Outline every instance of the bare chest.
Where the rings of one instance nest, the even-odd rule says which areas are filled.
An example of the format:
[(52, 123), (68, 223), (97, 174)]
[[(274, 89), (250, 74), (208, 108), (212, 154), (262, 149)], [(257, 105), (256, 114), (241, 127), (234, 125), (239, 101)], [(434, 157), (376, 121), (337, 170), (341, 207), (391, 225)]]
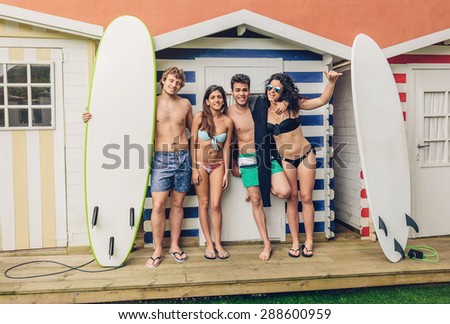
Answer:
[(157, 109), (156, 120), (157, 124), (160, 125), (177, 125), (182, 126), (186, 125), (186, 112), (185, 110), (181, 108), (177, 108), (171, 109), (167, 107), (161, 109)]
[(249, 113), (241, 114), (236, 114), (230, 115), (233, 121), (235, 134), (239, 137), (241, 135), (254, 132), (254, 122), (250, 111), (247, 112)]

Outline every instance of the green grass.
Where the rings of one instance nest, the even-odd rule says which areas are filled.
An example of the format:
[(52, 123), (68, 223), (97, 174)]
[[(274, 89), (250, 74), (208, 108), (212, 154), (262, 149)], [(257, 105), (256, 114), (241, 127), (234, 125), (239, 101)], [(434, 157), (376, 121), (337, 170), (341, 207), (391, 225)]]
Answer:
[(174, 299), (141, 301), (138, 303), (163, 304), (450, 304), (450, 283), (444, 283), (442, 284), (412, 285), (350, 289), (319, 291), (291, 293), (262, 294), (229, 296)]

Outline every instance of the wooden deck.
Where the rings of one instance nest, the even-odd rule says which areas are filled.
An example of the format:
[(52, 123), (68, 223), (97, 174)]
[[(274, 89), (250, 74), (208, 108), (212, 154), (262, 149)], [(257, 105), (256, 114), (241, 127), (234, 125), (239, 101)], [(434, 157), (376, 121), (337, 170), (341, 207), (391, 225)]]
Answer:
[[(148, 248), (141, 247), (131, 254), (127, 264), (122, 268), (107, 272), (91, 273), (72, 271), (52, 276), (28, 279), (8, 279), (3, 274), (5, 270), (20, 263), (39, 260), (51, 260), (70, 265), (74, 267), (92, 260), (92, 255), (88, 253), (67, 253), (67, 249), (6, 253), (0, 253), (0, 303), (84, 303), (173, 298), (203, 296), (302, 291), (424, 283), (450, 282), (450, 236), (409, 240), (408, 245), (424, 245), (433, 247), (439, 252), (440, 260), (437, 264), (407, 259), (395, 264), (390, 262), (384, 257), (378, 242), (362, 241), (357, 234), (348, 233), (337, 233), (336, 239), (326, 242), (315, 242), (315, 256), (310, 259), (302, 258), (295, 259), (287, 256), (289, 244), (275, 244), (271, 260), (265, 263), (257, 258), (261, 248), (260, 244), (234, 245), (226, 246), (232, 256), (227, 260), (206, 260), (203, 256), (204, 250), (199, 246), (184, 249), (189, 256), (189, 261), (183, 264), (177, 264), (167, 252), (162, 264), (156, 269), (145, 268), (145, 263), (152, 250)], [(46, 263), (37, 263), (8, 272), (12, 276), (28, 276), (64, 270), (62, 267)], [(89, 270), (102, 270), (95, 262), (82, 269)]]

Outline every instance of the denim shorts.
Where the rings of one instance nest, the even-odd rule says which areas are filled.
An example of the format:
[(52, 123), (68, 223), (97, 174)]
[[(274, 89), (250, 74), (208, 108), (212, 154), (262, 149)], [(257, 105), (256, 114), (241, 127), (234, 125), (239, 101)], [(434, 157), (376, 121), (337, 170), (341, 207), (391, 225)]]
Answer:
[(178, 192), (188, 192), (191, 184), (191, 162), (189, 150), (182, 150), (175, 152), (155, 152), (153, 158), (151, 168), (151, 192), (165, 192), (173, 189)]

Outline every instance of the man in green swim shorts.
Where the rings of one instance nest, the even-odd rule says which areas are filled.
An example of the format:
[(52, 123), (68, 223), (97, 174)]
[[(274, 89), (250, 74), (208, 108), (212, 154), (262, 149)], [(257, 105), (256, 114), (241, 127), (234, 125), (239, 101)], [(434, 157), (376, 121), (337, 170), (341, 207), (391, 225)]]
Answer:
[[(256, 154), (250, 153), (245, 154), (239, 154), (238, 163), (243, 183), (245, 188), (259, 186), (258, 171), (256, 156)], [(279, 172), (284, 172), (277, 160), (272, 159), (271, 164), (271, 174), (273, 175)]]
[[(227, 114), (232, 120), (234, 124), (234, 134), (237, 140), (239, 151), (239, 158), (237, 162), (233, 161), (232, 175), (237, 176), (242, 176), (243, 183), (246, 188), (248, 193), (248, 197), (252, 204), (252, 212), (258, 229), (264, 243), (264, 248), (259, 256), (261, 260), (268, 261), (270, 258), (272, 251), (267, 229), (266, 220), (258, 178), (258, 171), (254, 138), (254, 123), (250, 106), (249, 93), (250, 95), (250, 79), (247, 75), (241, 74), (235, 74), (231, 80), (231, 88), (235, 104), (229, 107)], [(272, 186), (271, 193), (281, 199), (286, 199), (290, 194), (290, 187), (282, 168), (274, 158), (271, 163), (272, 176), (271, 181)], [(287, 107), (280, 102), (279, 109), (281, 113), (285, 111)]]

